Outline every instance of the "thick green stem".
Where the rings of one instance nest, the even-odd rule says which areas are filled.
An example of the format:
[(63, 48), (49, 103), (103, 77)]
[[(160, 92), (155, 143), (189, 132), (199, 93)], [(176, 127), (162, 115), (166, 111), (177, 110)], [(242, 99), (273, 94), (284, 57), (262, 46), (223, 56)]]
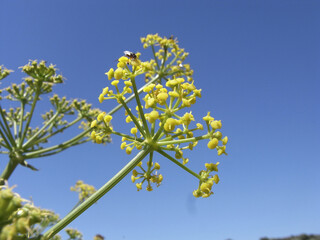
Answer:
[(118, 183), (128, 174), (133, 170), (140, 161), (148, 155), (151, 150), (152, 149), (148, 147), (141, 151), (124, 167), (113, 177), (103, 186), (98, 190), (84, 202), (74, 209), (55, 225), (51, 228), (44, 234), (42, 239), (47, 240), (55, 235), (75, 219), (87, 209), (96, 202), (109, 191)]
[(17, 161), (13, 161), (10, 159), (7, 165), (3, 171), (0, 177), (0, 185), (4, 185), (5, 184), (5, 180), (8, 180), (11, 175), (15, 169), (17, 167), (18, 163)]

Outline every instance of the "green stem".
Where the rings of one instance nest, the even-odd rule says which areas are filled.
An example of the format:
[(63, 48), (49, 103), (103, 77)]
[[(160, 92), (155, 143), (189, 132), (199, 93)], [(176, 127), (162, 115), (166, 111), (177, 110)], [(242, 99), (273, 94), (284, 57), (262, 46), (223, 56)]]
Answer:
[(78, 117), (78, 118), (74, 120), (70, 123), (63, 127), (57, 130), (42, 138), (41, 138), (34, 142), (34, 145), (38, 143), (42, 142), (55, 135), (60, 132), (62, 132), (66, 129), (70, 127), (81, 120), (82, 118), (83, 117)]
[(103, 186), (92, 195), (85, 201), (76, 208), (69, 213), (61, 220), (55, 225), (51, 228), (43, 235), (43, 239), (46, 240), (54, 236), (55, 235), (75, 219), (87, 209), (96, 202), (115, 186), (128, 174), (135, 168), (137, 164), (149, 154), (152, 149), (148, 147), (141, 151), (125, 166), (113, 177)]
[(15, 169), (17, 167), (18, 163), (17, 161), (13, 161), (10, 159), (7, 165), (3, 171), (0, 177), (0, 185), (4, 185), (5, 184), (5, 180), (8, 180), (11, 175)]
[(21, 102), (21, 106), (20, 117), (19, 129), (18, 134), (19, 132), (19, 138), (23, 137), (21, 136), (22, 134), (23, 120), (25, 108), (25, 103), (23, 102)]
[(140, 124), (137, 119), (132, 113), (131, 111), (121, 97), (120, 99), (119, 97), (119, 100), (125, 109), (127, 113), (131, 118), (135, 125), (143, 136), (145, 137), (143, 138), (147, 138), (146, 134), (143, 128)]
[(159, 153), (170, 160), (174, 163), (181, 167), (182, 168), (186, 171), (188, 172), (200, 180), (201, 180), (201, 177), (197, 174), (178, 161), (169, 155), (165, 152), (160, 149), (157, 149), (159, 150), (155, 150)]
[(31, 143), (32, 145), (33, 140), (38, 137), (40, 133), (42, 133), (43, 130), (48, 126), (56, 119), (59, 114), (59, 112), (56, 112), (48, 122), (40, 129), (29, 139), (28, 140), (28, 141), (23, 144), (22, 148), (26, 149), (26, 148), (30, 146)]
[[(11, 132), (10, 128), (4, 115), (3, 110), (0, 104), (0, 112), (2, 119), (4, 123), (4, 126), (1, 120), (0, 121), (0, 126), (3, 130), (4, 134), (7, 136), (7, 140), (9, 140), (11, 144), (11, 146), (16, 146), (14, 139)], [(10, 144), (7, 145), (10, 146)]]
[(27, 153), (24, 155), (26, 159), (34, 158), (38, 157), (39, 154), (45, 153), (51, 151), (58, 150), (56, 149), (61, 149), (61, 151), (75, 145), (77, 145), (77, 141), (81, 140), (83, 137), (91, 131), (91, 128), (90, 128), (85, 131), (79, 134), (73, 138), (60, 144), (54, 145), (54, 146), (38, 150)]
[(182, 143), (193, 142), (201, 140), (210, 138), (211, 137), (207, 134), (202, 136), (197, 137), (181, 139), (177, 140), (164, 141), (160, 141), (156, 144), (159, 146), (167, 145), (172, 144), (178, 144)]
[[(12, 149), (10, 144), (7, 140), (5, 135), (1, 129), (0, 130), (0, 134), (5, 143), (5, 145), (3, 145), (4, 147), (10, 150)], [(0, 126), (2, 124), (0, 119)]]
[(164, 125), (166, 121), (168, 118), (168, 116), (166, 116), (162, 122), (161, 120), (161, 125), (157, 132), (153, 137), (153, 141), (156, 142), (158, 141), (160, 135), (163, 134)]
[(113, 132), (111, 133), (119, 136), (124, 137), (129, 140), (136, 141), (138, 141), (142, 143), (144, 140), (145, 139), (137, 138), (136, 138), (132, 136), (118, 132), (114, 131), (111, 131)]
[(164, 66), (167, 59), (167, 47), (165, 47), (164, 50), (164, 55), (162, 60), (161, 69), (162, 71), (164, 68)]
[(151, 45), (152, 50), (154, 57), (157, 67), (158, 71), (160, 68), (159, 67), (158, 58), (156, 56), (154, 46), (155, 45)]
[(32, 104), (29, 117), (28, 116), (27, 122), (25, 126), (19, 143), (19, 147), (21, 147), (26, 136), (27, 131), (29, 127), (33, 114), (36, 104), (39, 99), (37, 98), (39, 98), (41, 86), (40, 87), (41, 82), (39, 82), (37, 87), (33, 102), (32, 103)]

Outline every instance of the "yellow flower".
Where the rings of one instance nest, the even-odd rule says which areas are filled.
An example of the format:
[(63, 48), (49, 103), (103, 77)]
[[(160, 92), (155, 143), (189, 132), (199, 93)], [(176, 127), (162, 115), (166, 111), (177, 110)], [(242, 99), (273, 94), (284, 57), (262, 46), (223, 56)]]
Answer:
[(160, 169), (160, 163), (159, 165), (156, 161), (154, 168), (158, 170)]
[(112, 120), (112, 116), (110, 115), (106, 115), (104, 118), (105, 123), (106, 122), (110, 122)]
[(209, 149), (213, 149), (216, 148), (219, 142), (218, 139), (214, 138), (212, 140), (211, 139), (207, 145)]
[(111, 67), (109, 71), (105, 73), (108, 77), (108, 80), (111, 80), (114, 76), (114, 69), (112, 68)]
[(214, 122), (213, 120), (210, 124), (213, 129), (220, 129), (222, 126), (221, 120), (217, 121), (216, 119)]
[(226, 135), (222, 140), (223, 145), (226, 145), (228, 141), (228, 137)]
[(117, 68), (114, 73), (114, 78), (118, 80), (122, 78), (123, 76), (123, 69), (121, 68)]
[(92, 121), (90, 127), (93, 128), (93, 127), (97, 126), (97, 120), (93, 120), (95, 121)]

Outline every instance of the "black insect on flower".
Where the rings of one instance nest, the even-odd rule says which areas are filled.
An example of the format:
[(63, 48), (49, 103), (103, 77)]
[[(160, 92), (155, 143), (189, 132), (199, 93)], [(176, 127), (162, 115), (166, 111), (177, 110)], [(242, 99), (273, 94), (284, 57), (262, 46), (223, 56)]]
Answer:
[(136, 60), (137, 59), (137, 55), (135, 53), (128, 51), (124, 51), (125, 56), (132, 60)]

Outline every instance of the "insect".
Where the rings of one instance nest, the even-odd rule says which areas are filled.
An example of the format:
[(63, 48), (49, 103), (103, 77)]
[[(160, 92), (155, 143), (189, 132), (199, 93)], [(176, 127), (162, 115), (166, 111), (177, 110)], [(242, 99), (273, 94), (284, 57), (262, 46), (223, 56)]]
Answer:
[(128, 51), (124, 51), (125, 56), (132, 60), (136, 60), (137, 59), (137, 55), (135, 53)]

